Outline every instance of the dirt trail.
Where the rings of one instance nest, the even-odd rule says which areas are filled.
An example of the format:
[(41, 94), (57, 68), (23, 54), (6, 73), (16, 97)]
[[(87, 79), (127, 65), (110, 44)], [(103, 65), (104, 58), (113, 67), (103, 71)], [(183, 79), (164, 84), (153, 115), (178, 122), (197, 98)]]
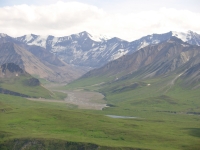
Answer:
[[(39, 98), (40, 99), (28, 98), (28, 100), (38, 101), (47, 102), (53, 102), (64, 103), (73, 104), (78, 106), (78, 108), (83, 109), (89, 109), (102, 110), (106, 105), (105, 100), (103, 100), (104, 97), (105, 96), (100, 93), (96, 92), (91, 92), (80, 90), (75, 90), (71, 91), (65, 90), (50, 90), (50, 88), (49, 87), (45, 87), (48, 89), (52, 92), (54, 91), (66, 93), (67, 95), (67, 97), (63, 100), (55, 100)], [(52, 89), (52, 86), (51, 87)]]

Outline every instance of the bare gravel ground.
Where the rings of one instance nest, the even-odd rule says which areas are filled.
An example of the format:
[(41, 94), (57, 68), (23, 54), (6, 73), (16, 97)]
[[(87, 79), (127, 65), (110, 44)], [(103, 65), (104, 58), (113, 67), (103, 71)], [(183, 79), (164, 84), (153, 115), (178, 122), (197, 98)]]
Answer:
[[(62, 92), (67, 94), (67, 97), (63, 100), (57, 100), (45, 99), (41, 98), (37, 99), (32, 98), (28, 98), (28, 100), (38, 101), (47, 102), (51, 102), (66, 103), (76, 105), (81, 109), (89, 109), (102, 110), (105, 106), (106, 108), (106, 104), (105, 100), (103, 100), (104, 97), (105, 96), (100, 93), (96, 92), (91, 92), (80, 90), (75, 90), (71, 91), (65, 90), (53, 90), (52, 88), (53, 88), (52, 86), (48, 87), (49, 86), (45, 87), (48, 89), (53, 92), (53, 91)], [(51, 90), (49, 89), (51, 88)]]
[(68, 103), (73, 104), (78, 106), (78, 108), (85, 109), (92, 109), (101, 110), (105, 107), (106, 107), (105, 101), (103, 99), (104, 97), (105, 96), (100, 93), (96, 92), (79, 91), (61, 91), (59, 92), (64, 92), (68, 94), (67, 98), (65, 98), (65, 102)]

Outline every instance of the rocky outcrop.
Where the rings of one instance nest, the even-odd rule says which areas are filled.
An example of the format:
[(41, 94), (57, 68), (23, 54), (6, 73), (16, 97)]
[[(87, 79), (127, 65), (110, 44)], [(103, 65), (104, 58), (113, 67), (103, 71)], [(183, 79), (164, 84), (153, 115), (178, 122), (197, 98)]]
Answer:
[(1, 65), (0, 76), (0, 78), (9, 78), (13, 77), (17, 76), (15, 77), (22, 75), (22, 74), (26, 74), (26, 72), (17, 65), (13, 63), (8, 63)]
[(30, 79), (25, 80), (25, 85), (30, 86), (39, 86), (40, 85), (40, 81), (38, 79), (34, 78), (30, 78)]

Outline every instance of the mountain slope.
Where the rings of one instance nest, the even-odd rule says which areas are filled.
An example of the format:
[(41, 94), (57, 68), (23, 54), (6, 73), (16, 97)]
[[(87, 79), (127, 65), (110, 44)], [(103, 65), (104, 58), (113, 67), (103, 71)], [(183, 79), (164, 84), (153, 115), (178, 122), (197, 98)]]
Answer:
[(22, 47), (30, 52), (38, 58), (43, 62), (47, 62), (54, 65), (60, 66), (64, 66), (65, 64), (65, 63), (61, 61), (58, 57), (51, 53), (49, 51), (42, 47), (34, 45), (28, 45), (25, 43), (19, 41), (14, 38), (11, 37), (5, 34), (0, 34), (0, 43), (2, 43), (11, 42), (16, 44)]
[(79, 75), (78, 72), (82, 72), (77, 70), (79, 69), (74, 69), (74, 68), (67, 65), (59, 67), (48, 63), (48, 62), (43, 63), (35, 56), (27, 50), (14, 43), (8, 42), (6, 43), (4, 43), (0, 44), (0, 64), (9, 63), (11, 62), (16, 64), (20, 66), (23, 69), (30, 74), (35, 75), (41, 78), (45, 78), (51, 81), (70, 81), (78, 77), (81, 73)]
[(199, 72), (198, 68), (200, 63), (200, 47), (186, 43), (175, 37), (173, 37), (166, 41), (156, 45), (152, 45), (145, 47), (138, 51), (132, 54), (124, 56), (116, 60), (112, 61), (100, 68), (92, 70), (84, 75), (82, 78), (84, 79), (95, 77), (109, 77), (118, 78), (122, 77), (122, 78), (126, 77), (132, 78), (138, 77), (141, 79), (156, 77), (165, 76), (169, 76), (173, 74), (180, 74), (181, 77), (187, 77), (187, 80), (195, 81), (199, 81), (200, 77), (199, 76)]
[(0, 76), (0, 78), (8, 78), (23, 75), (21, 74), (25, 74), (25, 71), (23, 70), (17, 65), (13, 63), (8, 63), (1, 65)]
[(13, 63), (6, 63), (0, 66), (0, 93), (5, 94), (23, 97), (38, 97), (51, 98), (51, 92), (46, 89), (43, 87), (41, 85), (39, 80), (33, 77), (24, 70), (17, 65)]

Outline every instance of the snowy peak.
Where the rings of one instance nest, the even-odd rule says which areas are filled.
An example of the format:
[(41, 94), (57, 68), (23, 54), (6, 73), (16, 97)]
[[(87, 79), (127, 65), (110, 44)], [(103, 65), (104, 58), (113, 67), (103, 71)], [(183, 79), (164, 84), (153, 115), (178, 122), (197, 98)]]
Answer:
[(99, 34), (101, 35), (93, 35), (89, 34), (89, 38), (92, 40), (97, 42), (106, 41), (110, 39), (112, 38), (110, 37), (105, 35)]
[(184, 33), (185, 32), (180, 32), (172, 31), (172, 36), (174, 36), (180, 39), (185, 42), (189, 40), (190, 38), (191, 40), (191, 36), (190, 32)]
[(85, 31), (75, 34), (73, 34), (65, 37), (70, 37), (74, 39), (83, 38), (88, 38), (89, 36), (88, 37), (89, 33)]
[(74, 39), (74, 37), (77, 38), (89, 38), (95, 42), (100, 42), (105, 41), (109, 39), (111, 39), (111, 37), (104, 35), (100, 34), (100, 35), (91, 34), (85, 31), (81, 32), (80, 33), (71, 35)]
[(32, 34), (25, 35), (21, 37), (18, 37), (15, 39), (21, 42), (26, 43), (28, 45), (34, 45), (39, 46), (45, 48), (51, 47), (57, 44), (58, 43), (62, 43), (67, 41), (68, 42), (70, 41), (76, 43), (78, 41), (84, 41), (89, 40), (95, 42), (100, 42), (108, 40), (110, 38), (107, 36), (103, 35), (95, 36), (97, 35), (92, 35), (89, 33), (85, 31), (75, 34), (73, 34), (68, 36), (60, 37), (55, 37), (50, 35), (48, 36), (44, 36)]
[(193, 45), (197, 45), (200, 46), (200, 35), (194, 32), (189, 30), (190, 31), (184, 32), (180, 32), (172, 31), (172, 36), (174, 36), (180, 39), (185, 42), (189, 43)]
[(186, 32), (181, 32), (171, 31), (166, 33), (160, 34), (154, 34), (145, 36), (139, 39), (132, 42), (131, 43), (131, 48), (137, 50), (138, 50), (152, 44), (154, 45), (167, 40), (171, 38), (172, 37), (176, 37), (182, 40), (183, 41), (193, 45), (200, 45), (200, 35), (194, 32), (190, 31)]
[(36, 45), (41, 47), (46, 48), (46, 41), (48, 37), (49, 36), (43, 36), (31, 34), (27, 34), (29, 35), (25, 35), (21, 37), (17, 37), (16, 39), (21, 42), (25, 43), (29, 45)]

